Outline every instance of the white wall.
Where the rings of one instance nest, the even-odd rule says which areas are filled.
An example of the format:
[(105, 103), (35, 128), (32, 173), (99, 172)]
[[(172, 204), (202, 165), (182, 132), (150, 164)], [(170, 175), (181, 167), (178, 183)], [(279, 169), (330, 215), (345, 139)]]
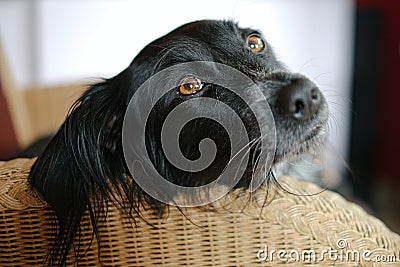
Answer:
[(300, 71), (316, 81), (328, 97), (335, 120), (331, 120), (332, 130), (332, 144), (337, 152), (346, 155), (347, 151), (349, 112), (349, 102), (352, 54), (353, 9), (352, 0), (257, 0), (236, 0), (170, 1), (86, 0), (75, 1), (65, 0), (38, 0), (30, 2), (29, 0), (0, 0), (0, 35), (11, 64), (11, 68), (18, 85), (22, 88), (29, 85), (46, 86), (79, 81), (89, 82), (94, 77), (111, 77), (124, 69), (143, 46), (181, 24), (194, 20), (208, 18), (232, 18), (238, 21), (241, 26), (253, 26), (263, 31), (279, 56), (293, 71)]
[(33, 14), (32, 2), (25, 0), (0, 0), (0, 45), (3, 52), (7, 57), (8, 65), (18, 87), (23, 88), (31, 85), (34, 79), (33, 74), (33, 57), (34, 53), (33, 46), (33, 36), (32, 31), (34, 30), (32, 26)]

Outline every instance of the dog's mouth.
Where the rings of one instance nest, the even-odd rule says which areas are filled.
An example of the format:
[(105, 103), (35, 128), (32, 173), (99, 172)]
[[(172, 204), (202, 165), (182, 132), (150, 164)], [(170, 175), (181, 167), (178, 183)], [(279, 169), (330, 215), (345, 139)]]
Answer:
[(300, 141), (300, 145), (303, 145), (309, 143), (314, 143), (314, 140), (317, 139), (323, 138), (326, 134), (326, 129), (324, 125), (325, 124), (319, 124), (315, 126), (306, 137), (304, 140)]
[(327, 119), (324, 119), (315, 124), (312, 128), (305, 133), (301, 134), (294, 132), (293, 131), (292, 136), (298, 138), (294, 138), (289, 142), (283, 138), (279, 139), (280, 138), (278, 135), (278, 140), (277, 147), (274, 160), (274, 165), (290, 159), (297, 156), (301, 155), (302, 153), (315, 151), (322, 147), (325, 142), (328, 135), (327, 123)]

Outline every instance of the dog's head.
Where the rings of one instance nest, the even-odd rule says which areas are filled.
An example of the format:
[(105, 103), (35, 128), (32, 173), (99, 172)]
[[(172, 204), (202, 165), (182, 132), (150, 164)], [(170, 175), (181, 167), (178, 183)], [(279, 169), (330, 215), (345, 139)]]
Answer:
[[(260, 31), (247, 28), (241, 28), (231, 21), (200, 21), (187, 24), (156, 40), (143, 49), (133, 62), (131, 66), (133, 73), (140, 76), (139, 82), (131, 90), (130, 95), (136, 94), (138, 86), (153, 75), (161, 71), (182, 63), (198, 61), (205, 62), (216, 62), (240, 71), (256, 84), (269, 105), (275, 119), (276, 135), (276, 149), (273, 153), (274, 163), (279, 162), (293, 155), (306, 151), (320, 143), (325, 133), (324, 128), (328, 112), (327, 105), (317, 86), (305, 76), (297, 73), (291, 73), (276, 57), (271, 47)], [(232, 156), (229, 134), (215, 121), (205, 118), (192, 120), (183, 127), (179, 137), (179, 148), (185, 157), (191, 160), (195, 160), (202, 156), (199, 150), (199, 143), (205, 138), (211, 138), (217, 146), (216, 157), (208, 169), (196, 172), (187, 172), (175, 167), (164, 155), (160, 134), (165, 119), (175, 107), (188, 100), (207, 97), (224, 103), (234, 110), (245, 126), (250, 142), (255, 142), (250, 147), (250, 159), (256, 159), (259, 152), (256, 140), (260, 140), (262, 130), (250, 105), (261, 101), (259, 93), (250, 85), (237, 88), (249, 96), (247, 102), (235, 92), (218, 84), (212, 83), (195, 74), (195, 66), (188, 64), (176, 75), (177, 86), (168, 91), (153, 107), (153, 111), (148, 118), (146, 140), (147, 150), (153, 163), (162, 176), (174, 183), (187, 186), (204, 185), (217, 178), (223, 171)], [(208, 112), (209, 107), (199, 101), (187, 105), (184, 112), (193, 114), (224, 113), (217, 106)], [(237, 186), (247, 186), (252, 176), (255, 160), (250, 160), (245, 172)], [(222, 114), (222, 119), (228, 125), (234, 124), (233, 116)], [(215, 72), (220, 71), (217, 67), (203, 65), (198, 67), (208, 68)], [(145, 63), (147, 73), (137, 72), (136, 68), (141, 68)], [(235, 80), (236, 73), (232, 73), (227, 77), (219, 78)], [(225, 72), (221, 71), (219, 75), (224, 76)], [(262, 127), (275, 127), (270, 124)], [(150, 90), (160, 90), (160, 88), (153, 88)], [(265, 110), (266, 116), (270, 110)]]
[[(290, 72), (276, 57), (266, 38), (259, 31), (247, 28), (240, 28), (235, 22), (206, 20), (186, 24), (149, 44), (141, 51), (128, 68), (115, 77), (90, 87), (77, 102), (66, 120), (43, 154), (38, 158), (30, 173), (30, 182), (54, 209), (59, 221), (59, 232), (51, 260), (65, 263), (65, 257), (75, 236), (82, 214), (89, 208), (93, 226), (96, 231), (98, 212), (102, 211), (104, 202), (117, 196), (129, 199), (133, 211), (138, 202), (145, 201), (157, 209), (163, 209), (160, 204), (142, 191), (132, 179), (124, 158), (122, 136), (125, 114), (131, 100), (142, 86), (158, 73), (183, 63), (198, 62), (214, 62), (202, 68), (209, 72), (223, 72), (217, 67), (223, 65), (239, 72), (251, 82), (241, 84), (238, 89), (248, 96), (245, 100), (238, 92), (217, 83), (210, 82), (191, 67), (181, 69), (179, 77), (171, 77), (175, 82), (152, 106), (145, 123), (145, 148), (154, 167), (164, 178), (176, 184), (186, 186), (198, 186), (207, 184), (219, 177), (231, 160), (233, 143), (229, 132), (220, 123), (235, 127), (238, 117), (246, 132), (232, 132), (252, 144), (246, 148), (250, 159), (257, 159), (262, 151), (261, 140), (274, 138), (274, 150), (271, 159), (272, 164), (280, 162), (293, 155), (306, 151), (319, 144), (324, 139), (328, 110), (326, 102), (318, 87), (304, 75)], [(216, 149), (215, 157), (207, 168), (193, 172), (184, 171), (171, 162), (163, 149), (162, 131), (169, 114), (186, 101), (186, 106), (181, 112), (200, 116), (185, 124), (177, 137), (179, 148), (185, 158), (194, 161), (202, 156), (198, 145), (206, 138), (212, 139)], [(240, 176), (232, 178), (239, 187), (248, 187), (258, 160), (249, 160)], [(273, 115), (274, 124), (260, 125), (258, 118), (263, 111), (253, 109), (266, 100), (269, 106), (265, 111), (266, 117)], [(209, 99), (224, 103), (227, 109), (205, 105), (193, 99)], [(128, 109), (135, 114), (141, 113), (143, 102), (139, 101)], [(152, 87), (147, 89), (145, 96), (151, 99), (157, 91), (166, 88)], [(221, 79), (225, 81), (239, 81), (232, 86), (238, 86), (242, 80), (225, 74)], [(233, 110), (237, 117), (228, 114), (226, 110)], [(210, 119), (219, 113), (219, 121)], [(267, 169), (262, 175), (267, 175), (271, 166)], [(262, 133), (274, 133), (273, 137)]]

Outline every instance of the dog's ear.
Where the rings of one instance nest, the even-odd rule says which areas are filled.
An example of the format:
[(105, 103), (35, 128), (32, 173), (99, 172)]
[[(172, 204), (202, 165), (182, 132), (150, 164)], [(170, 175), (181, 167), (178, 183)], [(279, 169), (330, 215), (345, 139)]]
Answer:
[[(48, 260), (49, 264), (65, 265), (66, 257), (74, 240), (79, 227), (80, 221), (86, 209), (88, 209), (94, 233), (98, 238), (97, 227), (100, 212), (104, 211), (106, 200), (127, 189), (126, 172), (126, 166), (123, 156), (121, 137), (121, 131), (129, 93), (129, 74), (127, 69), (116, 77), (91, 86), (76, 102), (72, 108), (66, 120), (62, 125), (43, 153), (38, 158), (32, 168), (29, 177), (30, 183), (43, 197), (54, 210), (58, 224), (57, 234), (53, 250)], [(74, 246), (75, 256), (78, 250)]]

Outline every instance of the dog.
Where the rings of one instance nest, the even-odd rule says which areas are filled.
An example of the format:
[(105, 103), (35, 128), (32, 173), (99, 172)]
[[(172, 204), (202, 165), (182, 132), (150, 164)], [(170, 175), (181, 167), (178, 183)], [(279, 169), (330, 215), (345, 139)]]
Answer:
[[(263, 173), (266, 178), (265, 184), (274, 179), (273, 166), (294, 156), (320, 146), (326, 138), (326, 124), (329, 114), (327, 102), (317, 86), (302, 74), (290, 72), (277, 58), (272, 48), (260, 31), (248, 28), (242, 28), (234, 21), (203, 20), (186, 24), (147, 45), (135, 58), (127, 68), (113, 78), (103, 80), (89, 87), (72, 107), (65, 121), (33, 166), (29, 176), (30, 185), (39, 192), (55, 213), (58, 227), (53, 247), (49, 254), (48, 264), (65, 265), (74, 240), (79, 237), (80, 220), (85, 212), (89, 213), (95, 237), (101, 242), (98, 230), (99, 214), (106, 211), (106, 202), (120, 197), (127, 200), (128, 205), (121, 204), (120, 208), (132, 217), (140, 211), (140, 206), (146, 205), (161, 217), (164, 213), (167, 205), (153, 197), (141, 188), (135, 180), (124, 157), (123, 132), (124, 120), (130, 101), (142, 85), (154, 75), (170, 67), (189, 62), (211, 62), (228, 66), (245, 75), (256, 85), (269, 106), (275, 122), (276, 141), (271, 164)], [(250, 142), (259, 140), (264, 129), (258, 125), (255, 114), (238, 94), (223, 86), (203, 81), (188, 70), (181, 83), (165, 93), (156, 103), (147, 117), (145, 136), (145, 146), (150, 159), (155, 168), (167, 181), (181, 186), (192, 187), (207, 185), (219, 176), (230, 161), (231, 153), (228, 133), (216, 122), (208, 118), (201, 118), (188, 122), (181, 130), (179, 137), (179, 147), (186, 158), (194, 160), (200, 157), (199, 144), (204, 138), (210, 138), (214, 141), (217, 153), (209, 168), (195, 172), (183, 171), (170, 162), (163, 150), (161, 134), (163, 122), (174, 108), (189, 100), (207, 98), (225, 103), (237, 114), (244, 125)], [(251, 159), (237, 181), (234, 188), (248, 189), (254, 176), (255, 161)], [(251, 145), (247, 150), (252, 159), (256, 159), (261, 154), (259, 145)], [(205, 111), (206, 107), (193, 102), (186, 112)], [(231, 116), (221, 116), (229, 124)], [(133, 107), (133, 113), (140, 112)], [(256, 106), (258, 99), (253, 98)]]

